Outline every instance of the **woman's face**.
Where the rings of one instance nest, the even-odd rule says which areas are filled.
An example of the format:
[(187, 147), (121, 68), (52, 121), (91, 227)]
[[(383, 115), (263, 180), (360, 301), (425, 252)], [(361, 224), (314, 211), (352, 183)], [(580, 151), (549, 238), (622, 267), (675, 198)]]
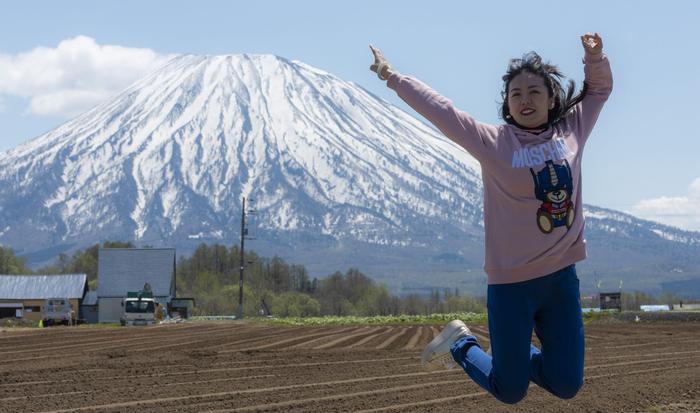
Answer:
[(526, 71), (515, 76), (510, 82), (507, 98), (508, 107), (511, 117), (521, 126), (527, 128), (535, 128), (548, 122), (548, 111), (554, 107), (554, 99), (550, 96), (542, 77)]

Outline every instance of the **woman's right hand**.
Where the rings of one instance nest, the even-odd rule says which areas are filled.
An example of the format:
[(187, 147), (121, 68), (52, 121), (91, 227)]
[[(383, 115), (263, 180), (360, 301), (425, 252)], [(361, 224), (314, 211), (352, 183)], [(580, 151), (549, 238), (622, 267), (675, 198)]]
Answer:
[(590, 33), (590, 32), (581, 36), (582, 45), (586, 53), (593, 55), (601, 54), (603, 48), (603, 44), (602, 39), (598, 33)]
[(370, 66), (370, 70), (376, 73), (380, 79), (385, 80), (393, 73), (393, 69), (384, 56), (380, 50), (371, 45), (370, 44), (370, 48), (374, 56), (374, 63)]

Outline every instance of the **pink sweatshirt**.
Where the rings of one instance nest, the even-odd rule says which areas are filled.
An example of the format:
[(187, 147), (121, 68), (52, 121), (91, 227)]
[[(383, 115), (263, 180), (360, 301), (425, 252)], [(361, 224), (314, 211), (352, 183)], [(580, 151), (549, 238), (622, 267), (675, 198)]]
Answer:
[(481, 163), (484, 188), (485, 253), (485, 268), (489, 284), (504, 284), (525, 281), (547, 275), (585, 258), (586, 250), (583, 234), (584, 222), (581, 194), (581, 164), (584, 145), (612, 88), (612, 77), (608, 59), (604, 54), (588, 55), (584, 57), (585, 81), (588, 87), (586, 96), (563, 120), (539, 135), (529, 133), (515, 126), (507, 124), (496, 126), (479, 122), (466, 113), (455, 108), (452, 102), (416, 79), (396, 73), (389, 77), (388, 84), (405, 102), (427, 119), (449, 138), (463, 147)]

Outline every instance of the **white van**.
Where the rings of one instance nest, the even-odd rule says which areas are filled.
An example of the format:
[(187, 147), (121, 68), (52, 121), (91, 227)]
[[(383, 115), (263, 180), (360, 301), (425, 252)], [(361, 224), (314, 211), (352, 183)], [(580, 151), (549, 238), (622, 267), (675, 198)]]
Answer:
[(43, 308), (43, 316), (42, 314), (43, 324), (45, 327), (57, 324), (68, 325), (72, 325), (74, 321), (74, 315), (68, 298), (51, 298), (45, 300)]

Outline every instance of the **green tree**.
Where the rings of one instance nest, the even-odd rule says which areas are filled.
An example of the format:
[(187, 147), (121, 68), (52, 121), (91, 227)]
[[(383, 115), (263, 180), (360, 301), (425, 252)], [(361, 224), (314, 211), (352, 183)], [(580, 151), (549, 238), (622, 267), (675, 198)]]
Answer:
[(297, 292), (289, 291), (275, 296), (271, 303), (271, 310), (273, 315), (285, 317), (299, 317), (316, 316), (320, 315), (320, 304), (318, 301), (307, 294)]
[(320, 300), (322, 314), (327, 315), (341, 316), (350, 315), (349, 311), (350, 311), (349, 301), (344, 297), (344, 285), (343, 274), (337, 271), (321, 281), (319, 287), (316, 292), (316, 297)]
[(134, 248), (134, 244), (130, 242), (114, 241), (107, 241), (102, 244), (97, 243), (84, 250), (78, 250), (70, 257), (64, 253), (60, 253), (56, 261), (52, 264), (41, 268), (39, 272), (45, 274), (86, 274), (90, 288), (96, 287), (98, 268), (98, 256), (100, 248)]
[(657, 301), (661, 304), (669, 305), (669, 307), (671, 307), (680, 303), (681, 299), (679, 296), (671, 292), (667, 291), (663, 291), (660, 295)]
[[(657, 304), (657, 299), (652, 296), (640, 291), (636, 291), (632, 292), (623, 292), (621, 295), (621, 306), (623, 311), (639, 311), (641, 305), (646, 305)], [(595, 304), (598, 306), (599, 302)]]
[(197, 308), (205, 314), (214, 315), (219, 315), (223, 314), (223, 305), (224, 300), (221, 296), (221, 284), (214, 273), (207, 271), (203, 271), (199, 273), (194, 281), (192, 293), (195, 298)]
[(32, 271), (26, 265), (26, 259), (16, 256), (12, 248), (0, 246), (0, 274), (32, 274)]
[(445, 308), (446, 312), (450, 313), (459, 312), (471, 312), (480, 313), (485, 312), (485, 305), (479, 300), (475, 298), (466, 296), (464, 297), (455, 296), (451, 296), (446, 300), (445, 304)]
[[(390, 294), (386, 286), (379, 285), (357, 268), (350, 268), (344, 273), (337, 271), (324, 278), (311, 278), (304, 265), (290, 264), (277, 255), (271, 258), (262, 257), (249, 250), (244, 256), (244, 316), (263, 315), (267, 310), (277, 316), (334, 315), (338, 316), (357, 315), (366, 316), (375, 315), (422, 314), (463, 311), (482, 312), (486, 306), (484, 300), (460, 295), (458, 290), (434, 290), (429, 297), (414, 295), (399, 297)], [(177, 268), (177, 278), (178, 293), (195, 297), (197, 305), (195, 310), (197, 314), (234, 314), (238, 307), (238, 283), (241, 263), (240, 250), (235, 246), (228, 248), (221, 245), (200, 244), (190, 257), (180, 257)]]
[[(226, 285), (221, 289), (222, 302), (219, 313), (202, 313), (206, 315), (233, 315), (237, 314), (239, 302), (239, 289), (238, 285)], [(244, 317), (260, 316), (260, 297), (248, 286), (244, 285), (243, 292), (243, 311)]]
[(382, 285), (378, 288), (378, 292), (375, 298), (375, 304), (376, 314), (385, 316), (390, 315), (396, 315), (400, 313), (400, 307), (401, 309), (400, 300), (396, 297), (390, 295), (386, 286)]

